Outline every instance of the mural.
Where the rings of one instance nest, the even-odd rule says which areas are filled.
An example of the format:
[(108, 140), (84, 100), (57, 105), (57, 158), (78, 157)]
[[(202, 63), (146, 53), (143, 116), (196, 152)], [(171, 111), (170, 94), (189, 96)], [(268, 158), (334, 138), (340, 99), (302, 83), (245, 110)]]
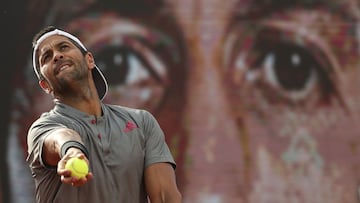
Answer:
[[(33, 183), (26, 164), (26, 133), (31, 122), (53, 105), (50, 97), (39, 88), (30, 63), (31, 38), (41, 28), (47, 25), (55, 25), (76, 34), (93, 53), (97, 64), (108, 78), (110, 90), (105, 102), (146, 109), (154, 114), (165, 132), (167, 141), (178, 163), (177, 178), (185, 203), (227, 203), (231, 202), (256, 203), (351, 203), (359, 201), (360, 165), (360, 98), (359, 39), (360, 2), (356, 0), (195, 0), (191, 1), (159, 0), (116, 0), (47, 1), (37, 0), (24, 4), (25, 11), (17, 46), (23, 61), (17, 62), (16, 73), (13, 78), (12, 104), (8, 136), (3, 138), (7, 143), (8, 181), (2, 178), (2, 195), (5, 203), (10, 197), (13, 202), (33, 203)], [(10, 189), (5, 190), (6, 183)]]

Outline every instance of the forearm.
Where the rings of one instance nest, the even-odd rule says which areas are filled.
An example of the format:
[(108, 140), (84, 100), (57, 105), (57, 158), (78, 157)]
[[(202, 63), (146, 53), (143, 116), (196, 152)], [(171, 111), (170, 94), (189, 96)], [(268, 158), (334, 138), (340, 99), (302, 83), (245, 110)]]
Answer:
[(79, 134), (75, 131), (70, 129), (64, 128), (56, 130), (46, 137), (45, 141), (44, 142), (43, 151), (42, 155), (44, 160), (47, 164), (52, 166), (56, 166), (58, 162), (61, 158), (61, 146), (66, 142), (71, 140), (76, 141), (82, 143), (82, 141)]
[(180, 203), (182, 202), (182, 198), (180, 193), (177, 189), (176, 191), (174, 191), (165, 195), (162, 201), (162, 203)]
[(182, 198), (180, 192), (176, 192), (174, 193), (167, 193), (169, 194), (163, 193), (158, 195), (158, 196), (150, 198), (151, 202), (152, 203), (180, 203), (182, 202)]
[(176, 182), (175, 174), (174, 170), (170, 164), (166, 163), (156, 163), (149, 166), (145, 169), (145, 183), (148, 195), (152, 203), (179, 203), (183, 200), (180, 192), (177, 187)]

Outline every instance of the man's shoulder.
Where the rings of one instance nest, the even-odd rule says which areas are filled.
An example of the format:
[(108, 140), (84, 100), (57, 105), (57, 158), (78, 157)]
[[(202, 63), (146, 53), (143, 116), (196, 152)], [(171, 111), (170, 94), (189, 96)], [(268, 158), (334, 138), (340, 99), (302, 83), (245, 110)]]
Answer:
[(67, 116), (58, 112), (57, 112), (53, 109), (50, 110), (46, 112), (44, 112), (33, 122), (35, 123), (39, 123), (56, 122), (62, 123), (69, 120), (70, 120)]
[(35, 134), (43, 132), (48, 131), (64, 124), (69, 123), (69, 121), (67, 121), (59, 115), (51, 111), (50, 111), (42, 113), (34, 122), (33, 122), (29, 128), (29, 130), (28, 134), (34, 136)]
[(129, 107), (119, 105), (109, 104), (105, 104), (105, 105), (110, 111), (131, 114), (135, 114), (133, 115), (139, 114), (143, 114), (147, 112), (148, 111), (144, 109), (140, 109)]
[(152, 117), (151, 113), (145, 109), (141, 109), (129, 107), (119, 105), (109, 104), (104, 105), (107, 107), (110, 112), (127, 117), (130, 117), (136, 120), (142, 120), (145, 118), (147, 118)]

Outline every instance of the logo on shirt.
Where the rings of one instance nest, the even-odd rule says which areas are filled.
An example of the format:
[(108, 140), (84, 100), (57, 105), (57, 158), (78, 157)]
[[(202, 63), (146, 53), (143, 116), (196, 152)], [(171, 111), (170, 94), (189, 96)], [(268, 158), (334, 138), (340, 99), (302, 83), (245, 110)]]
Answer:
[(135, 129), (137, 128), (136, 124), (130, 121), (129, 120), (126, 124), (124, 131), (126, 133), (130, 132)]

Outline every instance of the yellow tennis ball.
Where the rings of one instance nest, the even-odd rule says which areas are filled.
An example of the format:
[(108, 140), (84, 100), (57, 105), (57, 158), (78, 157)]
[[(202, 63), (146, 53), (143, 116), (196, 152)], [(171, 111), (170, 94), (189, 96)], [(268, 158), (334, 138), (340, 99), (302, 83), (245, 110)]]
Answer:
[(65, 168), (71, 171), (71, 175), (72, 177), (76, 177), (80, 179), (81, 178), (85, 177), (88, 173), (89, 169), (88, 168), (87, 162), (85, 160), (75, 157), (71, 158), (66, 162)]

